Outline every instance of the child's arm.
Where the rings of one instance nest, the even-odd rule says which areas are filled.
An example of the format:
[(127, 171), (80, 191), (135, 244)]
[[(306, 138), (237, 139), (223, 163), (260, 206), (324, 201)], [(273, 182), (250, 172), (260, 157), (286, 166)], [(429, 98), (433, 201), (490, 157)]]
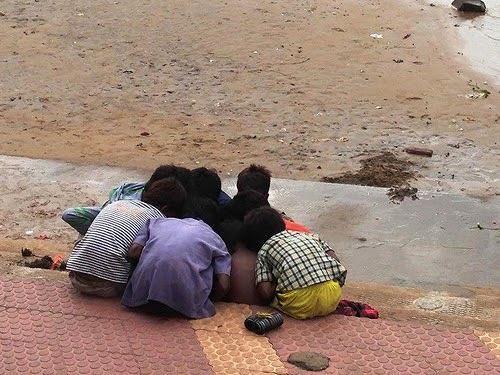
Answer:
[(217, 244), (212, 248), (213, 253), (213, 257), (212, 261), (214, 272), (214, 279), (210, 298), (215, 301), (221, 299), (228, 293), (230, 286), (231, 257), (223, 241), (219, 240)]
[(335, 280), (337, 280), (338, 281), (340, 286), (342, 287), (345, 283), (347, 272), (347, 271), (344, 266), (340, 263), (340, 261), (335, 252), (328, 244), (320, 239), (318, 239), (319, 242), (325, 251), (326, 254), (331, 257), (335, 259), (335, 261), (333, 267), (333, 271), (335, 276)]
[(128, 251), (127, 257), (126, 257), (128, 261), (133, 263), (137, 263), (142, 253), (142, 251), (149, 238), (150, 232), (149, 234), (149, 229), (150, 219), (148, 219), (139, 232), (133, 242)]
[(266, 281), (264, 281), (257, 284), (256, 288), (259, 295), (262, 299), (265, 304), (270, 304), (274, 298), (276, 291), (276, 284), (272, 282)]
[(276, 291), (276, 285), (272, 272), (272, 267), (267, 260), (265, 254), (264, 256), (262, 251), (258, 253), (256, 265), (256, 288), (257, 292), (262, 299), (265, 304), (269, 304), (273, 299), (275, 295)]
[(216, 274), (214, 280), (212, 292), (210, 298), (213, 301), (221, 300), (224, 296), (228, 293), (230, 285), (230, 276), (227, 274)]
[(341, 262), (340, 261), (334, 250), (324, 241), (318, 238), (317, 240), (321, 245), (325, 251), (327, 255), (328, 255), (333, 258), (339, 262)]
[(127, 260), (128, 260), (131, 262), (137, 262), (139, 259), (141, 254), (144, 247), (144, 246), (141, 245), (136, 243), (133, 243), (129, 249), (128, 254)]

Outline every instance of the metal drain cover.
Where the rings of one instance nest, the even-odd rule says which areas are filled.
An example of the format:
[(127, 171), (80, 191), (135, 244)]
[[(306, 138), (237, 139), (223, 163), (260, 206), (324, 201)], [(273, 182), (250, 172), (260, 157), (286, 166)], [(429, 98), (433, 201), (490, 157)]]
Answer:
[(461, 297), (452, 297), (442, 292), (432, 292), (426, 296), (414, 300), (414, 305), (423, 310), (432, 311), (439, 310), (439, 312), (451, 315), (464, 316), (477, 317), (483, 315), (482, 309), (477, 307), (474, 301), (470, 299)]
[(425, 310), (430, 310), (430, 311), (439, 309), (443, 307), (444, 306), (444, 302), (442, 298), (443, 297), (431, 296), (425, 296), (427, 297), (422, 297), (415, 300), (414, 303), (418, 308)]

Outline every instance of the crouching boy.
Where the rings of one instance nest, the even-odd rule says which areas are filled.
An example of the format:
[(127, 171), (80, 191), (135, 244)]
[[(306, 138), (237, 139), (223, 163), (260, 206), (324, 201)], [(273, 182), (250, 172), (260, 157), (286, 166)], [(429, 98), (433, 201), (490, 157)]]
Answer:
[(94, 295), (102, 297), (113, 297), (120, 296), (125, 289), (131, 269), (131, 265), (127, 258), (129, 248), (144, 224), (150, 219), (179, 216), (186, 199), (186, 192), (183, 186), (177, 181), (173, 179), (164, 179), (154, 182), (149, 189), (142, 194), (142, 200), (121, 200), (107, 205), (97, 216), (80, 242), (76, 244), (68, 260), (67, 267), (72, 286), (83, 294)]
[(261, 207), (250, 212), (244, 217), (243, 242), (249, 249), (257, 252), (256, 275), (256, 288), (261, 297), (273, 307), (297, 319), (304, 319), (327, 315), (335, 311), (342, 294), (341, 288), (344, 284), (347, 271), (340, 263), (333, 250), (324, 242), (309, 234), (285, 230), (285, 225), (281, 213), (269, 207)]

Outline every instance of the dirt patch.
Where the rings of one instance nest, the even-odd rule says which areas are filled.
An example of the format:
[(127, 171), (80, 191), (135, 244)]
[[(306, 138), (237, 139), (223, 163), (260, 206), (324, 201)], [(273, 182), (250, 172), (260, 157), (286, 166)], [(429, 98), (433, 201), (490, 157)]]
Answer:
[[(438, 154), (447, 143), (472, 142), (459, 151), (451, 150), (455, 163), (435, 157), (423, 174), (432, 178), (440, 171), (446, 175), (469, 176), (470, 155), (474, 155), (474, 165), (494, 181), (497, 160), (494, 156), (499, 149), (494, 125), (499, 113), (495, 87), (488, 98), (464, 98), (467, 93), (476, 93), (466, 82), (484, 82), (484, 78), (471, 74), (461, 65), (464, 59), (444, 35), (445, 26), (435, 18), (447, 17), (448, 10), (421, 6), (418, 2), (387, 0), (382, 8), (380, 2), (324, 1), (253, 2), (230, 0), (220, 2), (151, 0), (145, 4), (131, 0), (100, 2), (84, 1), (78, 3), (78, 11), (62, 0), (55, 0), (44, 6), (36, 2), (3, 1), (0, 10), (6, 15), (0, 17), (2, 88), (0, 92), (0, 153), (4, 154), (71, 161), (83, 164), (103, 164), (152, 170), (160, 164), (176, 163), (191, 168), (206, 165), (232, 176), (251, 162), (267, 165), (276, 177), (317, 180), (327, 171), (338, 172), (366, 149), (385, 150), (413, 145), (433, 147)], [(46, 196), (28, 210), (35, 220), (56, 217), (60, 212), (42, 205), (50, 197)], [(374, 32), (383, 34), (383, 40), (370, 37)], [(435, 59), (436, 49), (443, 53), (443, 59)], [(450, 16), (449, 28), (458, 21)]]
[(51, 269), (53, 262), (52, 258), (49, 256), (44, 256), (41, 258), (30, 261), (26, 261), (24, 262), (24, 266), (31, 268)]
[(336, 177), (323, 177), (322, 182), (350, 184), (366, 186), (385, 187), (390, 187), (404, 185), (410, 180), (415, 179), (417, 173), (411, 169), (414, 164), (409, 161), (397, 158), (392, 152), (384, 152), (380, 154), (366, 159), (361, 160), (361, 168), (356, 172), (347, 172), (340, 176)]
[(18, 264), (19, 265), (30, 268), (35, 268), (55, 270), (63, 271), (66, 270), (66, 263), (63, 259), (61, 254), (54, 255), (53, 259), (50, 255), (40, 256), (35, 255), (31, 249), (27, 248), (22, 248), (21, 252), (22, 258), (31, 257), (36, 257), (36, 259), (29, 261), (19, 261)]
[(420, 199), (417, 196), (418, 189), (410, 186), (402, 186), (400, 187), (394, 187), (390, 188), (387, 194), (392, 202), (398, 204), (403, 201), (406, 197), (413, 199), (411, 200), (416, 200)]

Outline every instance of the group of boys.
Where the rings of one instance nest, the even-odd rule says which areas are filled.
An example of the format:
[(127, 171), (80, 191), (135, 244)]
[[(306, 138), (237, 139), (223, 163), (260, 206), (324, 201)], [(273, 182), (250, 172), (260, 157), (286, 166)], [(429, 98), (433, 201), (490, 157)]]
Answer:
[[(121, 296), (125, 306), (159, 312), (177, 312), (191, 318), (204, 318), (216, 313), (212, 301), (224, 298), (229, 301), (267, 304), (297, 319), (303, 319), (325, 315), (334, 312), (341, 298), (341, 289), (346, 279), (346, 270), (339, 261), (334, 251), (307, 228), (293, 221), (271, 207), (268, 201), (271, 173), (263, 166), (251, 165), (240, 172), (237, 179), (237, 194), (232, 198), (222, 191), (220, 178), (215, 171), (203, 167), (190, 170), (173, 164), (158, 167), (146, 183), (124, 183), (110, 192), (107, 202), (100, 207), (83, 207), (67, 209), (62, 218), (83, 236), (74, 247), (67, 264), (72, 285), (82, 293), (104, 297)], [(254, 297), (245, 295), (248, 289)]]

